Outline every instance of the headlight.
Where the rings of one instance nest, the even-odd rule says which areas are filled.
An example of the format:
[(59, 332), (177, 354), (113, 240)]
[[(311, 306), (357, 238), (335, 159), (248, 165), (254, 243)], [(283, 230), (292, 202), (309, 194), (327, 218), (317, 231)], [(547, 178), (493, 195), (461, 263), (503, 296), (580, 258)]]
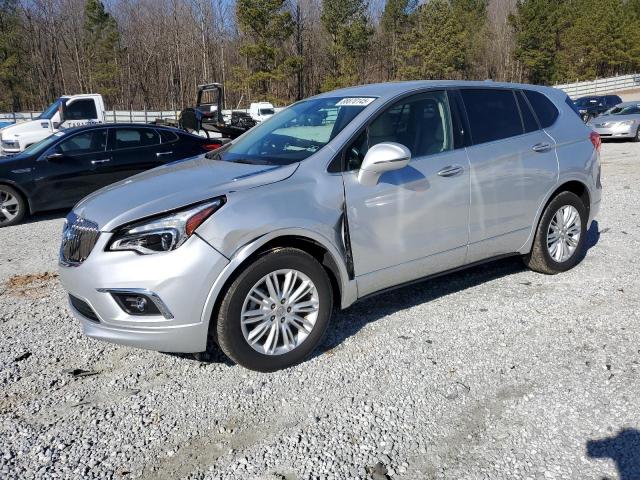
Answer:
[(628, 126), (632, 126), (634, 123), (634, 121), (632, 120), (628, 120), (630, 121), (626, 121), (616, 122), (612, 125), (622, 127)]
[(171, 251), (176, 249), (188, 239), (200, 225), (225, 203), (225, 196), (205, 202), (171, 214), (136, 223), (123, 228), (115, 234), (107, 249), (111, 251), (134, 251), (141, 254), (152, 254)]

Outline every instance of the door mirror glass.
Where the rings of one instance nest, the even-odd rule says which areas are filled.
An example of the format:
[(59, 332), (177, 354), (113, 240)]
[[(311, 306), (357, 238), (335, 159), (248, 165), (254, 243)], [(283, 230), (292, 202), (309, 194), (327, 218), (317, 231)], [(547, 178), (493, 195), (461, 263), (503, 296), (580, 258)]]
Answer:
[(411, 158), (411, 153), (408, 148), (401, 144), (392, 142), (384, 142), (373, 146), (369, 149), (362, 162), (358, 175), (358, 181), (364, 185), (376, 185), (381, 175), (386, 172), (401, 169), (407, 166)]

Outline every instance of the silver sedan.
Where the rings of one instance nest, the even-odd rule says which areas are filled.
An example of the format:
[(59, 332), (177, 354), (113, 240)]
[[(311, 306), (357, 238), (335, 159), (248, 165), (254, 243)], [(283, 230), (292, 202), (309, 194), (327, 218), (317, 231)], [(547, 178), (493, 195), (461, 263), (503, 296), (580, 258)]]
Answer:
[(591, 120), (588, 125), (596, 131), (603, 138), (621, 138), (632, 139), (637, 142), (640, 142), (640, 101), (634, 102), (627, 102), (620, 104), (606, 112), (602, 115)]

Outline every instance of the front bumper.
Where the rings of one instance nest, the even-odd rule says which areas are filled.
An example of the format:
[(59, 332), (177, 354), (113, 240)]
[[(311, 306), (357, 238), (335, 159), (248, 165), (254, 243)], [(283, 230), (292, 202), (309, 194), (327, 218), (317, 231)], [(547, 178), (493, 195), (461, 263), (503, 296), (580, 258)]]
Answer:
[[(111, 234), (102, 233), (89, 257), (80, 265), (71, 267), (60, 265), (59, 269), (61, 282), (69, 294), (86, 303), (93, 311), (98, 320), (93, 320), (69, 304), (74, 317), (80, 321), (84, 333), (90, 337), (118, 344), (159, 351), (188, 353), (206, 351), (209, 320), (203, 317), (203, 311), (213, 284), (228, 263), (227, 259), (195, 234), (184, 245), (172, 252), (152, 255), (140, 255), (134, 252), (104, 252)], [(162, 316), (137, 316), (126, 313), (107, 290), (145, 289), (156, 294), (171, 312), (173, 319)]]
[(603, 138), (632, 138), (636, 135), (638, 126), (634, 125), (627, 127), (598, 127), (594, 125), (589, 126)]

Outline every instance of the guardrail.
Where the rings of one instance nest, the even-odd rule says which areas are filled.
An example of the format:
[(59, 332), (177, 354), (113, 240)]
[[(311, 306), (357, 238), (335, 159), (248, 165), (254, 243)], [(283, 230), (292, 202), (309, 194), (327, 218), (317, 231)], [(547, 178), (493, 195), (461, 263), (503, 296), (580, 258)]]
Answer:
[[(177, 120), (181, 112), (168, 110), (150, 111), (142, 110), (132, 111), (122, 110), (112, 110), (110, 111), (105, 111), (105, 121), (111, 123), (148, 123), (158, 119), (161, 120)], [(0, 122), (14, 122), (32, 120), (36, 119), (42, 112), (37, 111), (25, 112), (0, 113)], [(223, 110), (224, 117), (231, 117), (231, 110)], [(237, 109), (233, 110), (248, 113), (248, 109)], [(274, 109), (277, 112), (283, 109), (281, 106)]]
[(626, 90), (640, 89), (640, 73), (624, 75), (613, 77), (605, 78), (567, 84), (556, 85), (554, 87), (562, 90), (573, 98), (589, 95), (598, 95), (612, 93), (622, 92)]

